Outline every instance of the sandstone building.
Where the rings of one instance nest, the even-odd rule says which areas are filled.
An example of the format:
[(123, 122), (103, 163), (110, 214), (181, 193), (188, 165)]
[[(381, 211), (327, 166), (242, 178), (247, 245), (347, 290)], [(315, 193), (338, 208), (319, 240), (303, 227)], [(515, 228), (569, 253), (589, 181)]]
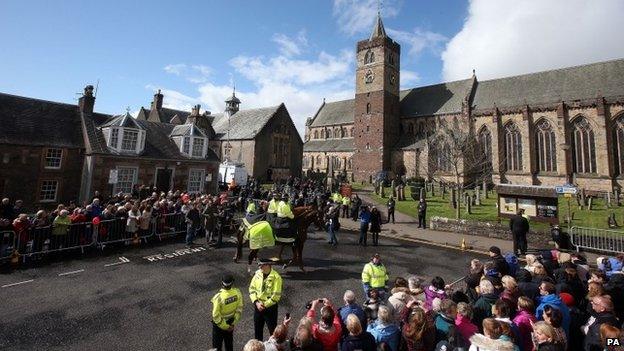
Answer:
[[(624, 186), (624, 59), (610, 61), (498, 79), (479, 81), (474, 73), (467, 79), (399, 91), (400, 45), (386, 35), (379, 15), (370, 38), (357, 43), (356, 93), (354, 99), (323, 103), (315, 115), (306, 121), (303, 171), (343, 171), (356, 181), (367, 180), (380, 170), (409, 177), (419, 176), (445, 179), (452, 175), (451, 169), (440, 157), (446, 150), (442, 141), (439, 151), (433, 150), (430, 137), (440, 123), (455, 124), (470, 132), (486, 163), (483, 168), (492, 183), (559, 185), (570, 182), (587, 189), (607, 191)], [(463, 177), (465, 184), (474, 181), (476, 177)]]
[(28, 209), (53, 206), (58, 203), (82, 202), (90, 199), (96, 190), (105, 196), (115, 193), (130, 193), (137, 185), (156, 186), (160, 191), (177, 190), (192, 192), (214, 192), (217, 187), (217, 175), (219, 163), (228, 156), (231, 161), (244, 162), (250, 175), (265, 181), (269, 173), (274, 178), (284, 178), (290, 175), (298, 175), (301, 169), (302, 141), (284, 104), (267, 108), (239, 110), (240, 101), (234, 94), (226, 102), (226, 112), (213, 115), (206, 111), (201, 114), (199, 104), (189, 112), (163, 108), (163, 95), (158, 91), (149, 110), (142, 108), (136, 119), (127, 113), (115, 116), (94, 112), (95, 99), (92, 86), (87, 86), (77, 105), (66, 104), (5, 94), (0, 95), (0, 197), (23, 200)]

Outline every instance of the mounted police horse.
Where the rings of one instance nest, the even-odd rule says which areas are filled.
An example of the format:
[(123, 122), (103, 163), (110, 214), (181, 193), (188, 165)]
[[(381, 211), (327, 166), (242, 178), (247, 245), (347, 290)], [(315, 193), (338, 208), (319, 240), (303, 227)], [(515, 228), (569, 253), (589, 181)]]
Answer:
[[(292, 259), (284, 266), (286, 267), (294, 263), (299, 265), (301, 270), (305, 272), (302, 255), (304, 246), (307, 236), (307, 229), (313, 222), (320, 228), (324, 228), (323, 213), (313, 206), (302, 206), (294, 208), (293, 212), (294, 216), (290, 229), (291, 233), (290, 238), (282, 239), (274, 234), (279, 233), (280, 229), (272, 228), (272, 233), (266, 233), (268, 222), (264, 221), (260, 221), (250, 225), (249, 222), (243, 221), (237, 232), (237, 250), (233, 259), (236, 263), (242, 255), (242, 247), (246, 242), (250, 242), (250, 252), (248, 256), (248, 264), (250, 265), (257, 256), (259, 250), (264, 247), (271, 247), (276, 244), (281, 245), (279, 255), (280, 261), (284, 246), (291, 245), (293, 254)], [(259, 237), (250, 238), (250, 235), (259, 235)], [(251, 233), (255, 228), (259, 234)]]

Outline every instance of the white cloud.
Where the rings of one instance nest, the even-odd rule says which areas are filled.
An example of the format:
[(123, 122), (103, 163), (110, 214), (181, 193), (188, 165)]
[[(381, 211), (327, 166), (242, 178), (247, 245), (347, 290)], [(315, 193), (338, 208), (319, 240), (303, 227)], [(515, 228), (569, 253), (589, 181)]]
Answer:
[(167, 65), (163, 68), (165, 72), (179, 76), (184, 77), (188, 81), (192, 83), (201, 83), (206, 82), (212, 73), (212, 69), (207, 66), (199, 64), (190, 66), (183, 63), (177, 64), (171, 64)]
[[(303, 135), (306, 118), (312, 116), (320, 106), (324, 97), (328, 101), (348, 99), (354, 97), (354, 72), (355, 58), (352, 50), (345, 49), (336, 54), (332, 54), (322, 51), (315, 57), (308, 59), (296, 59), (292, 57), (302, 52), (307, 46), (305, 32), (301, 31), (294, 40), (285, 36), (278, 38), (293, 40), (297, 43), (297, 51), (291, 47), (272, 57), (256, 56), (236, 56), (228, 62), (240, 76), (250, 82), (252, 88), (246, 90), (238, 88), (236, 94), (242, 100), (241, 109), (245, 109), (272, 106), (284, 102), (299, 132)], [(199, 103), (203, 108), (215, 113), (223, 112), (225, 105), (224, 100), (232, 94), (232, 84), (219, 84), (207, 80), (191, 82), (196, 85), (197, 96), (189, 96), (173, 90), (163, 89), (162, 91), (165, 96), (164, 105), (171, 108), (189, 110), (194, 105)], [(189, 65), (180, 69), (178, 75), (184, 77), (189, 72)], [(273, 39), (280, 49), (284, 48), (283, 41)], [(202, 71), (194, 66), (190, 66), (197, 71)], [(148, 86), (152, 91), (156, 87)], [(176, 75), (170, 70), (165, 71)], [(210, 74), (209, 68), (205, 73)]]
[(296, 37), (292, 38), (286, 35), (281, 33), (277, 33), (272, 36), (272, 41), (278, 44), (280, 53), (286, 57), (290, 57), (299, 55), (308, 47), (308, 43), (305, 30), (301, 30)]
[(622, 37), (621, 20), (624, 13), (624, 1), (616, 0), (552, 0), (548, 1), (538, 0), (471, 0), (469, 7), (469, 13), (461, 31), (449, 42), (442, 56), (443, 62), (443, 77), (446, 81), (469, 78), (473, 69), (476, 69), (477, 78), (481, 80), (533, 72), (624, 57), (624, 41)]
[(408, 55), (413, 57), (417, 56), (426, 49), (430, 49), (433, 53), (438, 54), (443, 50), (443, 44), (449, 39), (441, 34), (417, 28), (411, 32), (389, 29), (388, 27), (387, 34), (402, 45), (407, 45), (409, 48)]
[[(372, 29), (377, 16), (378, 7), (378, 0), (334, 0), (333, 10), (333, 14), (336, 18), (341, 31), (352, 36), (364, 32), (369, 33)], [(387, 0), (383, 3), (382, 18), (391, 18), (398, 14), (400, 6), (399, 1)]]
[(187, 68), (186, 64), (180, 63), (178, 64), (170, 64), (166, 66), (163, 68), (167, 73), (174, 74), (179, 76), (182, 72), (183, 71), (187, 69)]
[(413, 88), (413, 84), (417, 83), (420, 79), (420, 77), (417, 72), (412, 71), (404, 69), (403, 68), (400, 72), (400, 77), (401, 89), (404, 89)]

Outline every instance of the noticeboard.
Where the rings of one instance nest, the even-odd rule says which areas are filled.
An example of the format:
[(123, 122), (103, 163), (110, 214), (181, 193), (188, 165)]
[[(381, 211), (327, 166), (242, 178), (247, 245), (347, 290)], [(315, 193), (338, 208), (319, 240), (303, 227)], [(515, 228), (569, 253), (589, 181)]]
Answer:
[(554, 187), (513, 185), (501, 184), (496, 187), (499, 199), (499, 206), (498, 211), (499, 217), (506, 217), (508, 218), (517, 214), (519, 210), (524, 210), (524, 214), (533, 220), (537, 221), (553, 223), (558, 223), (558, 201), (557, 192)]

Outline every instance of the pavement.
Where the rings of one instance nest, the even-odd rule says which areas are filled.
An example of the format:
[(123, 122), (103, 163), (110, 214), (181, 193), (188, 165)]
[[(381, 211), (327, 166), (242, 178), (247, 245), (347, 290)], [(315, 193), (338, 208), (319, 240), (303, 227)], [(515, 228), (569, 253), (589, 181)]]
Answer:
[[(253, 337), (252, 305), (248, 299), (247, 289), (250, 279), (244, 259), (237, 264), (232, 259), (235, 249), (232, 244), (220, 249), (200, 246), (189, 249), (178, 240), (137, 247), (106, 248), (104, 252), (96, 252), (53, 260), (38, 266), (23, 268), (0, 275), (0, 293), (2, 316), (0, 320), (0, 349), (23, 350), (129, 350), (208, 349), (211, 344), (210, 299), (218, 291), (222, 274), (232, 273), (246, 300), (243, 317), (235, 332), (235, 348), (240, 350), (245, 342)], [(292, 313), (294, 327), (305, 312), (305, 304), (312, 299), (328, 298), (340, 306), (344, 290), (351, 289), (357, 294), (358, 301), (364, 301), (360, 278), (362, 267), (376, 251), (380, 253), (392, 280), (398, 276), (418, 275), (429, 279), (437, 274), (450, 282), (464, 276), (470, 261), (476, 255), (466, 252), (457, 252), (415, 242), (385, 237), (380, 238), (380, 246), (357, 246), (357, 233), (342, 229), (338, 234), (339, 245), (335, 248), (327, 244), (327, 233), (311, 232), (304, 250), (306, 274), (295, 267), (277, 269), (284, 279), (284, 291), (278, 314)], [(260, 257), (273, 257), (277, 250), (273, 248), (260, 253)], [(285, 249), (286, 258), (291, 254)]]
[[(391, 223), (383, 224), (381, 229), (380, 236), (391, 237), (444, 248), (464, 251), (479, 254), (486, 254), (491, 246), (497, 246), (504, 252), (513, 252), (513, 242), (509, 240), (450, 232), (418, 228), (417, 218), (395, 211), (395, 223)], [(387, 220), (387, 206), (382, 204), (378, 204), (371, 196), (367, 195), (371, 191), (367, 190), (360, 190), (357, 193), (364, 203), (370, 204), (374, 204), (382, 214), (382, 220)], [(340, 222), (342, 226), (351, 230), (359, 231), (359, 222), (344, 219)], [(599, 255), (585, 252), (584, 254), (590, 263), (595, 262)], [(461, 244), (465, 239), (466, 250), (461, 250)], [(538, 248), (533, 248), (529, 246), (529, 250)], [(554, 249), (554, 245), (550, 248)]]

